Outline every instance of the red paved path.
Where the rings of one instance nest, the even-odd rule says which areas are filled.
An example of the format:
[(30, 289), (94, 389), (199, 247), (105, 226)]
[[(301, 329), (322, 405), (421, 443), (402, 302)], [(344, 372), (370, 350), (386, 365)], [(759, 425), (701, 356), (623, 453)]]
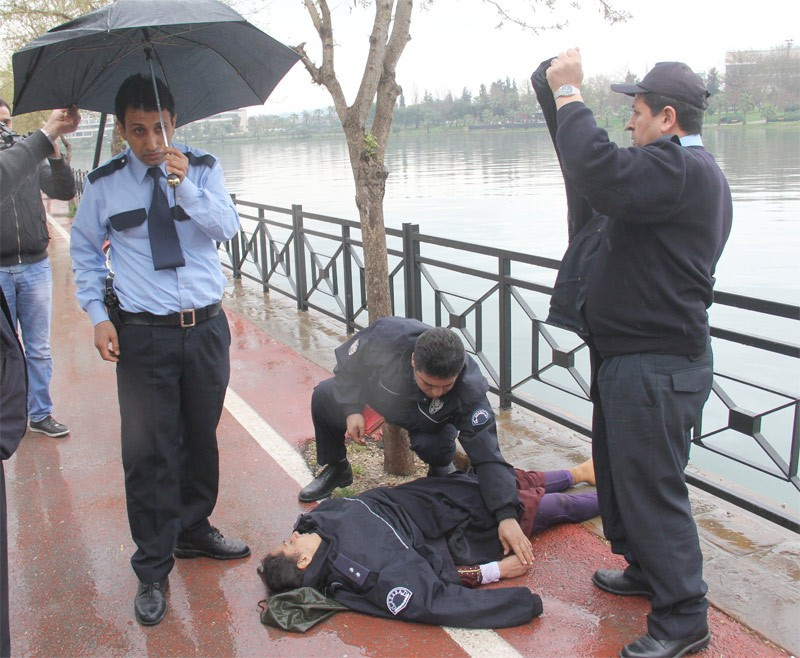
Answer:
[[(283, 471), (227, 410), (219, 426), (222, 489), (213, 522), (224, 532), (248, 541), (254, 554), (246, 560), (223, 563), (202, 559), (178, 561), (171, 575), (170, 609), (163, 623), (146, 629), (135, 622), (131, 605), (137, 582), (128, 562), (133, 549), (126, 518), (119, 450), (119, 421), (113, 365), (101, 361), (93, 347), (90, 324), (76, 304), (66, 241), (54, 233), (51, 251), (54, 273), (54, 415), (73, 430), (63, 441), (29, 433), (7, 467), (11, 569), (12, 656), (457, 656), (469, 654), (443, 629), (341, 613), (301, 636), (261, 626), (257, 606), (264, 593), (256, 571), (259, 557), (287, 535), (303, 505), (297, 502), (298, 483)], [(538, 561), (523, 582), (543, 596), (545, 615), (526, 626), (496, 632), (520, 656), (615, 656), (622, 645), (645, 632), (646, 601), (603, 594), (589, 583), (593, 570), (620, 564), (600, 539), (582, 527), (572, 526), (546, 532), (533, 540)], [(313, 385), (328, 373), (278, 342), (244, 318), (228, 310), (233, 337), (231, 388), (286, 440), (296, 447), (312, 435), (308, 406)], [(733, 657), (787, 655), (717, 610), (711, 610), (712, 646), (701, 655)], [(472, 655), (503, 655), (503, 643), (495, 642), (488, 648), (476, 648)]]

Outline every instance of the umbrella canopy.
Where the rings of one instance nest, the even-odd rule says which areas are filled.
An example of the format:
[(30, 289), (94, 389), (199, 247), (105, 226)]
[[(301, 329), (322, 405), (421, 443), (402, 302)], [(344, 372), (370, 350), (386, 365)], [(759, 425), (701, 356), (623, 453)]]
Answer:
[(137, 73), (150, 74), (148, 56), (155, 64), (156, 75), (160, 73), (175, 99), (178, 126), (224, 111), (263, 103), (278, 83), (299, 58), (298, 54), (255, 27), (228, 6), (215, 0), (117, 0), (109, 5), (52, 29), (13, 54), (14, 92), (14, 114), (74, 105), (83, 109), (113, 114), (117, 89), (127, 76)]

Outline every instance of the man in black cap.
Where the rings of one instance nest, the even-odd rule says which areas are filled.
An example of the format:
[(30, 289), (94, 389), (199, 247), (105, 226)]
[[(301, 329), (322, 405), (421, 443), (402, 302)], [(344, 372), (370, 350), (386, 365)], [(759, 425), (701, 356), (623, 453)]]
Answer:
[(622, 148), (610, 141), (582, 100), (579, 88), (583, 77), (580, 51), (572, 48), (551, 61), (546, 76), (557, 106), (556, 146), (568, 181), (608, 222), (587, 281), (582, 309), (592, 355), (593, 451), (601, 516), (613, 552), (625, 556), (629, 566), (623, 571), (598, 570), (592, 579), (600, 589), (619, 595), (641, 595), (652, 599), (647, 634), (623, 647), (621, 656), (673, 657), (697, 651), (709, 644), (706, 585), (702, 578), (702, 557), (684, 476), (691, 443), (691, 431), (710, 392), (713, 371), (707, 310), (712, 300), (715, 267), (731, 228), (732, 202), (728, 183), (712, 156), (703, 148), (700, 132), (708, 93), (701, 79), (682, 62), (660, 62), (638, 83), (612, 85), (613, 90), (633, 96), (633, 113), (625, 129), (632, 132), (633, 148)]

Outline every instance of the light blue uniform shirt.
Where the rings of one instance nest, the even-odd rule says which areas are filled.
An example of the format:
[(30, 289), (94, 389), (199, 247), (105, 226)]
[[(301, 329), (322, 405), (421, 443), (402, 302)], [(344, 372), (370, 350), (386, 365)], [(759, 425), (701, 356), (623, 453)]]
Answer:
[[(221, 268), (216, 242), (230, 239), (237, 233), (240, 224), (238, 214), (226, 188), (222, 168), (217, 161), (191, 159), (188, 174), (178, 188), (168, 188), (165, 176), (158, 179), (172, 207), (176, 202), (190, 219), (175, 222), (185, 262), (184, 267), (155, 271), (152, 259), (146, 217), (152, 200), (153, 180), (147, 174), (148, 167), (128, 149), (112, 161), (126, 160), (125, 164), (91, 182), (88, 177), (71, 231), (71, 254), (79, 304), (88, 314), (94, 325), (109, 318), (103, 300), (108, 270), (102, 248), (107, 236), (110, 240), (110, 254), (115, 275), (114, 286), (122, 309), (131, 312), (147, 312), (164, 315), (186, 309), (198, 309), (221, 300), (226, 280)], [(182, 145), (174, 144), (182, 152), (202, 158), (207, 153)]]

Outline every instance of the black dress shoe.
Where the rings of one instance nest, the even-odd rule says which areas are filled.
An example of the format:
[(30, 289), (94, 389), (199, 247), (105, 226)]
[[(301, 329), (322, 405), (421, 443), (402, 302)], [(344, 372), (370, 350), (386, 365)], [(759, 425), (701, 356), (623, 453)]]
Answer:
[(445, 477), (450, 474), (456, 471), (457, 469), (453, 462), (452, 462), (445, 466), (437, 466), (429, 465), (427, 477)]
[(708, 646), (710, 642), (710, 634), (707, 628), (691, 636), (676, 640), (658, 640), (648, 634), (625, 646), (620, 653), (620, 657), (631, 658), (678, 658), (690, 653), (695, 653)]
[(161, 581), (148, 584), (140, 582), (137, 589), (134, 605), (135, 618), (141, 625), (150, 626), (158, 624), (164, 617), (167, 611), (167, 602), (166, 593), (170, 587), (168, 578)]
[(179, 538), (173, 555), (180, 559), (189, 559), (197, 557), (207, 557), (219, 560), (226, 560), (242, 558), (250, 556), (250, 548), (238, 539), (226, 539), (216, 528), (212, 527), (209, 533), (199, 538), (187, 539)]
[(593, 583), (599, 588), (607, 592), (619, 595), (642, 596), (653, 599), (655, 593), (646, 585), (627, 577), (622, 570), (597, 570), (594, 574), (592, 578)]
[(345, 460), (336, 464), (328, 464), (323, 469), (310, 483), (299, 492), (298, 499), (302, 502), (312, 502), (328, 497), (332, 491), (338, 487), (342, 487), (349, 486), (353, 481), (352, 469), (349, 461)]

